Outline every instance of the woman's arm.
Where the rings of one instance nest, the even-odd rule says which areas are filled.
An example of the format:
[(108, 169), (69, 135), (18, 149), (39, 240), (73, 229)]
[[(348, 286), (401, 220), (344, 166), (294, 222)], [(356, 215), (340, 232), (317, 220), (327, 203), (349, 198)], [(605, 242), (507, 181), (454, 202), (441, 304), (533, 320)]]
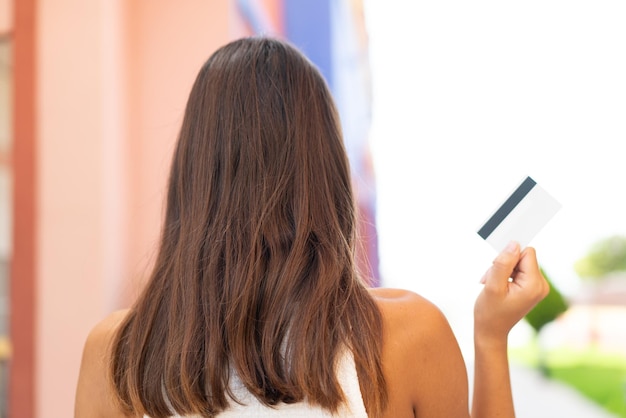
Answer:
[(504, 418), (515, 417), (510, 380), (506, 340), (492, 344), (481, 343), (480, 338), (475, 338), (475, 356), (474, 389), (471, 418), (477, 418), (500, 417)]
[(507, 351), (507, 340), (509, 331), (520, 320), (549, 292), (549, 286), (540, 272), (534, 249), (530, 247), (521, 252), (518, 244), (512, 241), (503, 252), (496, 257), (492, 266), (483, 277), (484, 288), (477, 299), (474, 312), (475, 326), (474, 330), (475, 364), (474, 391), (471, 418), (485, 418), (498, 417), (507, 418), (515, 416), (511, 389)]

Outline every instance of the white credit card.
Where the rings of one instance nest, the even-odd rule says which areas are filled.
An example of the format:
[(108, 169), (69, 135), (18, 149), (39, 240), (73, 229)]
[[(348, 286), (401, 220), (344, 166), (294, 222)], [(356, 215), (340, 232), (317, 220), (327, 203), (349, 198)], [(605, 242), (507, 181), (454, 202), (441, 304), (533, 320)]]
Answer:
[(478, 234), (500, 253), (510, 241), (517, 241), (522, 249), (526, 247), (535, 236), (560, 209), (562, 205), (536, 183), (531, 177), (527, 177), (485, 223), (478, 231)]

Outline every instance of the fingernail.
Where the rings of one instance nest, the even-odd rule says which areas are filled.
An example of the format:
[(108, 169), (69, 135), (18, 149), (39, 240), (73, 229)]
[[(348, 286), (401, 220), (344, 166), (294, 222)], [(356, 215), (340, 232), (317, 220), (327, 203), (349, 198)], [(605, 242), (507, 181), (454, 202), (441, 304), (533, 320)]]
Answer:
[(510, 241), (507, 245), (505, 249), (506, 252), (512, 253), (516, 253), (518, 249), (519, 245), (516, 241)]

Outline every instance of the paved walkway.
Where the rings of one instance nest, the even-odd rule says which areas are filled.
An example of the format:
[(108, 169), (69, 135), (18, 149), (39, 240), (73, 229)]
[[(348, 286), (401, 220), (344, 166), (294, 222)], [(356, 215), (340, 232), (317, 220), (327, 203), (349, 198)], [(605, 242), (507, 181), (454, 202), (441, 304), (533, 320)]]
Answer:
[[(538, 371), (511, 365), (511, 379), (517, 418), (617, 418), (584, 397), (570, 387), (556, 381), (543, 378)], [(473, 373), (473, 367), (469, 364), (468, 373)], [(472, 376), (468, 376), (470, 383), (472, 382)]]

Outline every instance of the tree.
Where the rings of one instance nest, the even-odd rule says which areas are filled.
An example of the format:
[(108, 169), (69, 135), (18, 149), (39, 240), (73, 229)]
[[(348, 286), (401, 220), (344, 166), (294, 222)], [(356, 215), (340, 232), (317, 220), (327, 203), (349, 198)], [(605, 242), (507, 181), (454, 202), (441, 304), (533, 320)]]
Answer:
[(541, 301), (526, 315), (525, 319), (538, 334), (543, 327), (554, 320), (568, 309), (568, 304), (564, 297), (561, 293), (555, 286), (542, 268), (541, 271), (548, 283), (550, 288), (549, 294)]
[(601, 280), (611, 273), (622, 271), (626, 271), (626, 236), (615, 235), (596, 242), (591, 248), (588, 254), (576, 262), (574, 266), (575, 271), (582, 279), (593, 280)]
[(535, 345), (538, 351), (538, 367), (545, 377), (550, 374), (547, 364), (544, 351), (541, 346), (539, 339), (539, 334), (543, 327), (557, 318), (568, 309), (568, 304), (565, 298), (552, 282), (542, 267), (541, 272), (548, 282), (550, 290), (549, 294), (532, 309), (525, 317), (525, 319), (535, 331)]

